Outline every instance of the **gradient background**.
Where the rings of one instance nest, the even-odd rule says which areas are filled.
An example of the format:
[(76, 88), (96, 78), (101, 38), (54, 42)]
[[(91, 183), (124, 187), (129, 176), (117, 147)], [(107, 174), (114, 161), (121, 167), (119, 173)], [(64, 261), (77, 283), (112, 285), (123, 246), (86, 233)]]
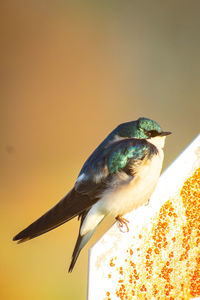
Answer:
[(72, 186), (81, 167), (88, 156), (104, 137), (119, 123), (136, 119), (140, 116), (151, 117), (161, 124), (164, 130), (171, 130), (174, 134), (167, 139), (165, 169), (199, 132), (200, 122), (200, 1), (148, 1), (34, 1), (11, 1), (1, 1), (1, 14), (0, 18), (1, 30), (1, 112), (0, 125), (1, 130), (0, 157), (1, 173), (0, 232), (1, 236), (0, 299), (12, 300), (21, 299), (51, 299), (86, 299), (87, 267), (88, 249), (108, 227), (112, 222), (105, 222), (89, 244), (82, 252), (72, 274), (68, 275), (67, 271), (77, 234), (79, 223), (74, 220), (57, 229), (30, 242), (16, 246), (11, 240), (13, 236), (57, 202)]

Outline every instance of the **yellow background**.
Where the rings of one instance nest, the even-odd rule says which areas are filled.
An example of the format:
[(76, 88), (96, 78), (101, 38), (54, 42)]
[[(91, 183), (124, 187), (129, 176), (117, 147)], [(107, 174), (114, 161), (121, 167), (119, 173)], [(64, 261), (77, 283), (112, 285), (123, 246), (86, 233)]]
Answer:
[(0, 299), (11, 300), (23, 299), (38, 300), (86, 299), (87, 265), (88, 249), (109, 226), (104, 224), (81, 254), (72, 274), (67, 273), (79, 226), (77, 220), (73, 220), (57, 229), (32, 241), (19, 245), (13, 244), (12, 237), (51, 207), (72, 187), (82, 165), (88, 156), (112, 129), (120, 123), (143, 116), (153, 118), (166, 130), (173, 131), (173, 135), (167, 138), (165, 167), (178, 155), (199, 132), (200, 122), (200, 34), (200, 1), (194, 1), (52, 1), (16, 1), (12, 0), (1, 3), (1, 95), (0, 124), (1, 132), (0, 163), (1, 169), (0, 232), (1, 236), (0, 273)]

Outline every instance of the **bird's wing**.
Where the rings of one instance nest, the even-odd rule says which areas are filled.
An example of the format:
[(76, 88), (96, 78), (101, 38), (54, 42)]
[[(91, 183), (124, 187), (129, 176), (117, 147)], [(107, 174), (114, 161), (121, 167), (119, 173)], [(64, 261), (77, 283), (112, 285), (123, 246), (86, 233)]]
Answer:
[(152, 145), (144, 140), (128, 139), (110, 144), (107, 148), (97, 149), (91, 157), (87, 160), (73, 189), (58, 203), (38, 219), (14, 237), (13, 240), (17, 240), (21, 242), (34, 238), (59, 226), (76, 216), (81, 215), (84, 211), (88, 211), (91, 206), (98, 201), (102, 191), (109, 185), (116, 173), (123, 171), (130, 175), (130, 165), (132, 169), (135, 162), (140, 162), (148, 155), (157, 149)]
[(88, 195), (95, 203), (97, 198), (98, 199), (101, 192), (103, 190), (107, 187), (112, 180), (115, 175), (122, 171), (130, 176), (134, 176), (134, 166), (138, 166), (145, 158), (149, 158), (158, 152), (156, 147), (150, 143), (145, 140), (137, 139), (124, 139), (119, 141), (112, 143), (106, 148), (102, 149), (97, 149), (96, 153), (95, 153), (88, 159), (83, 167), (75, 185), (75, 190), (80, 193), (84, 195)]
[(53, 207), (38, 219), (26, 228), (16, 235), (13, 239), (14, 241), (18, 240), (18, 244), (19, 243), (32, 239), (53, 229), (59, 226), (68, 221), (74, 217), (80, 214), (84, 211), (86, 207), (90, 207), (92, 204), (92, 200), (86, 195), (82, 195), (73, 189), (66, 195), (66, 196)]

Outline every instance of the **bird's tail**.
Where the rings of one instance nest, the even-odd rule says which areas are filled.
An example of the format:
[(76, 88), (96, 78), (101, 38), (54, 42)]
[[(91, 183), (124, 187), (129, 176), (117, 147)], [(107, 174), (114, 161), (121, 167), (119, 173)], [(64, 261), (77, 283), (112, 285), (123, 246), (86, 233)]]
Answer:
[(19, 243), (32, 239), (53, 229), (59, 226), (68, 221), (82, 212), (88, 204), (88, 198), (85, 196), (80, 196), (73, 188), (65, 197), (52, 208), (29, 226), (23, 230), (13, 238), (14, 241), (18, 240), (18, 244)]
[[(92, 236), (94, 232), (95, 231), (97, 226), (96, 227), (85, 234), (86, 235), (81, 236), (79, 231), (79, 235), (73, 252), (72, 257), (71, 263), (69, 268), (68, 271), (69, 272), (71, 273), (73, 269), (77, 259), (80, 253), (80, 252), (82, 249)], [(80, 227), (81, 229), (81, 226)]]

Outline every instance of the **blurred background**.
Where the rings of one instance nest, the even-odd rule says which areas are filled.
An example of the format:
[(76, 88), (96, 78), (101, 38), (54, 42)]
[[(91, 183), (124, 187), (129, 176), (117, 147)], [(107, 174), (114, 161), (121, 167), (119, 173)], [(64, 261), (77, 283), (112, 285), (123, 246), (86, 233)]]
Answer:
[(136, 119), (141, 116), (149, 117), (156, 120), (164, 129), (172, 131), (173, 135), (167, 139), (164, 168), (166, 168), (199, 132), (200, 124), (200, 54), (200, 1), (187, 1), (150, 1), (146, 0), (134, 1), (19, 1), (1, 1), (0, 17), (1, 31), (1, 90), (0, 126), (1, 130), (0, 157), (1, 173), (0, 230), (1, 238), (0, 299), (13, 300), (19, 299), (40, 300), (86, 299), (87, 279), (87, 261), (89, 248), (112, 223), (105, 222), (82, 252), (72, 274), (67, 273), (79, 226), (78, 220), (73, 220), (57, 229), (27, 243), (17, 245), (11, 240), (14, 235), (37, 218), (58, 201), (73, 185), (82, 165), (88, 156), (113, 128), (120, 123)]

